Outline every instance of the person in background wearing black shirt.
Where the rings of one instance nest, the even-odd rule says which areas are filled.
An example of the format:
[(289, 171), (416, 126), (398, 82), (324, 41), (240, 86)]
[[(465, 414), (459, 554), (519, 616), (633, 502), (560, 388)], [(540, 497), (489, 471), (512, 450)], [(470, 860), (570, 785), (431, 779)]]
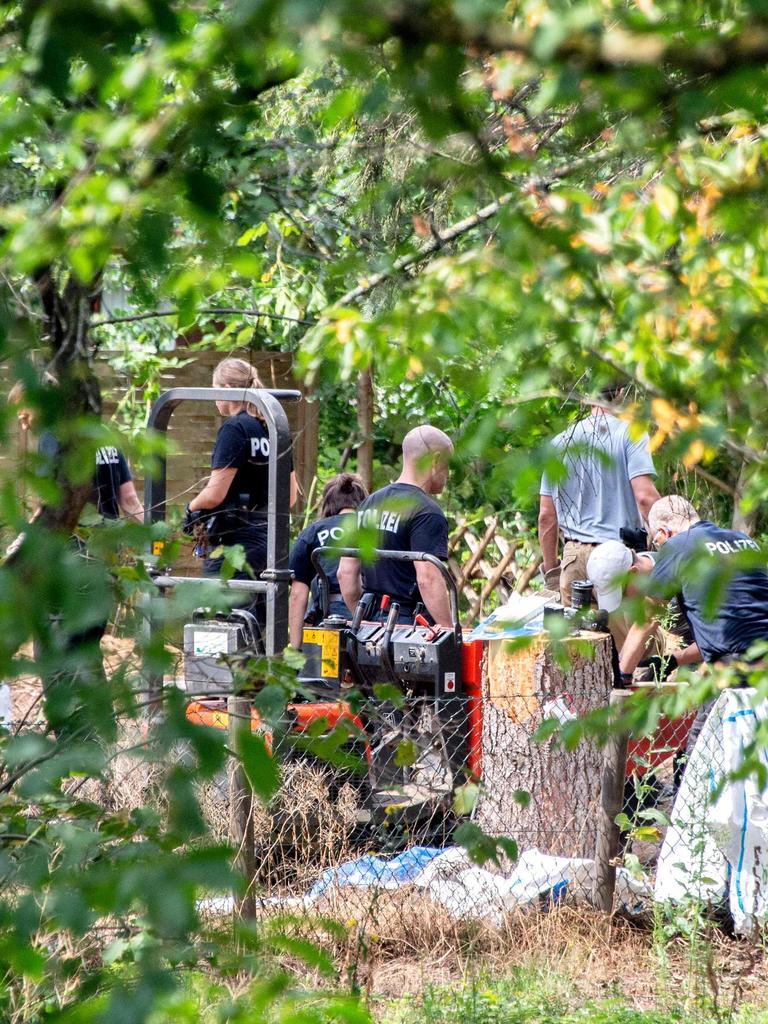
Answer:
[[(92, 502), (97, 508), (99, 513), (104, 519), (115, 520), (120, 518), (121, 512), (141, 523), (144, 521), (144, 509), (136, 491), (129, 465), (123, 453), (115, 446), (102, 446), (95, 451), (96, 469), (94, 476)], [(45, 432), (40, 435), (37, 452), (52, 464), (59, 457), (59, 444), (54, 435), (49, 432)]]
[[(185, 532), (191, 532), (196, 522), (207, 523), (209, 550), (222, 545), (242, 544), (252, 573), (257, 576), (266, 568), (267, 540), (268, 466), (270, 450), (268, 429), (256, 406), (239, 399), (235, 391), (263, 387), (254, 367), (242, 358), (228, 358), (218, 364), (213, 373), (213, 387), (233, 388), (233, 400), (215, 402), (219, 413), (227, 418), (217, 433), (211, 460), (211, 474), (204, 488), (188, 505), (184, 526)], [(224, 557), (205, 557), (203, 571), (206, 576), (219, 576)], [(297, 496), (297, 484), (291, 461), (290, 506), (294, 506)], [(259, 619), (263, 616), (264, 598), (260, 595), (250, 604)], [(239, 570), (234, 575), (234, 579), (252, 579), (251, 573)]]
[[(359, 527), (375, 528), (378, 532), (377, 546), (382, 549), (396, 551), (423, 551), (443, 560), (447, 559), (448, 526), (445, 514), (431, 496), (442, 492), (447, 482), (453, 443), (444, 432), (429, 424), (412, 429), (403, 439), (403, 469), (397, 481), (375, 492), (365, 500), (358, 511)], [(386, 559), (361, 567), (359, 559), (345, 557), (340, 560), (338, 575), (341, 592), (349, 610), (354, 609), (362, 593), (373, 593), (378, 602), (374, 614), (382, 617), (381, 600), (385, 594), (400, 605), (400, 622), (412, 622), (416, 607), (421, 602), (436, 625), (451, 625), (450, 605), (446, 585), (438, 569), (426, 562), (400, 562)]]
[[(83, 605), (91, 610), (98, 620), (88, 629), (74, 627), (64, 611), (50, 616), (51, 628), (47, 640), (33, 639), (35, 661), (61, 663), (64, 667), (44, 671), (44, 688), (47, 717), (57, 736), (62, 737), (79, 728), (83, 710), (87, 710), (91, 690), (100, 691), (106, 682), (100, 644), (109, 622), (110, 605), (114, 595), (98, 586), (100, 576), (109, 580), (106, 567), (90, 553), (87, 541), (73, 535), (69, 544), (80, 556), (91, 563), (92, 575), (83, 574), (78, 583), (78, 592)], [(105, 520), (119, 520), (121, 512), (143, 523), (144, 511), (135, 489), (125, 456), (114, 446), (104, 446), (96, 450), (91, 501)], [(51, 431), (43, 431), (38, 440), (38, 475), (53, 477), (61, 452), (59, 441)], [(9, 403), (18, 405), (17, 415), (22, 431), (32, 431), (35, 421), (34, 411), (24, 405), (24, 388), (20, 382), (12, 387), (8, 397)], [(20, 534), (6, 552), (6, 556), (15, 555), (23, 543), (26, 532)], [(44, 509), (41, 503), (30, 518), (33, 523)], [(45, 383), (55, 385), (55, 378), (47, 374)]]
[[(96, 449), (95, 460), (96, 466), (93, 479), (93, 490), (91, 501), (105, 519), (118, 520), (121, 512), (141, 523), (144, 519), (144, 509), (136, 491), (129, 465), (123, 453), (113, 446), (104, 446)], [(38, 476), (51, 476), (53, 468), (60, 455), (60, 445), (55, 435), (50, 431), (43, 431), (38, 438), (38, 453), (40, 460)], [(33, 411), (23, 405), (24, 389), (20, 382), (11, 387), (8, 397), (9, 404), (18, 404), (18, 420), (22, 430), (29, 431), (33, 429), (35, 419)]]
[[(367, 496), (367, 492), (359, 476), (351, 473), (341, 473), (329, 481), (324, 488), (321, 504), (321, 518), (304, 529), (297, 538), (290, 555), (290, 567), (294, 575), (290, 594), (289, 617), (290, 644), (297, 649), (301, 646), (303, 627), (310, 595), (315, 606), (319, 600), (313, 584), (315, 577), (315, 570), (311, 560), (312, 552), (318, 548), (339, 543), (343, 537), (343, 526), (345, 519), (358, 508)], [(328, 577), (329, 591), (329, 613), (348, 617), (348, 610), (340, 591), (337, 575), (339, 559), (323, 555), (322, 564)]]

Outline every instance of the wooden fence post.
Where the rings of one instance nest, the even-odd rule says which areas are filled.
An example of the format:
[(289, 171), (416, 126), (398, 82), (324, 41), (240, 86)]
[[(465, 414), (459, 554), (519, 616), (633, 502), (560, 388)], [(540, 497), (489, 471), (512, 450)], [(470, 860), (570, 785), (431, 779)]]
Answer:
[[(242, 898), (235, 897), (235, 915), (245, 919), (254, 919), (256, 913), (255, 898), (253, 892), (253, 881), (255, 873), (255, 857), (253, 815), (254, 796), (250, 783), (240, 760), (236, 760), (231, 774), (230, 787), (230, 838), (235, 851), (235, 865), (243, 876), (246, 884), (246, 891)], [(239, 755), (241, 748), (241, 736), (251, 731), (251, 698), (233, 693), (227, 699), (229, 746), (235, 755)]]
[[(620, 830), (615, 820), (623, 807), (629, 733), (612, 731), (604, 748), (601, 793), (595, 852), (595, 880), (593, 892), (593, 904), (598, 909), (610, 914), (613, 908), (616, 874), (615, 860), (619, 849)], [(608, 705), (620, 711), (631, 690), (612, 690)]]

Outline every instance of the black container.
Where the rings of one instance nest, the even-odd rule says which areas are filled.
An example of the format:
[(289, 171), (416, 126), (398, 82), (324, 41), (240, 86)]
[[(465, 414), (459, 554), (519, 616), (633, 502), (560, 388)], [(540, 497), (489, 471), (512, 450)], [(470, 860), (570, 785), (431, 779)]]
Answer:
[(551, 605), (545, 605), (543, 609), (543, 625), (545, 630), (552, 631), (553, 627), (557, 633), (558, 631), (557, 623), (564, 621), (565, 615), (565, 608), (560, 604), (553, 604)]
[(586, 608), (591, 605), (593, 598), (593, 584), (588, 580), (582, 580), (578, 581), (574, 581), (571, 586), (571, 604), (574, 609)]

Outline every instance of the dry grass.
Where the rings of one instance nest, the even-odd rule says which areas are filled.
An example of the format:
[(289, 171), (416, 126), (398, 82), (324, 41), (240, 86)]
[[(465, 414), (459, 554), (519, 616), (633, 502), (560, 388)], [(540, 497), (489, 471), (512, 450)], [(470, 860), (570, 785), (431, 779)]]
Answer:
[[(462, 981), (473, 975), (504, 976), (517, 969), (565, 978), (574, 991), (575, 1003), (620, 993), (627, 1003), (641, 1011), (700, 998), (724, 1010), (744, 1002), (768, 1003), (768, 982), (762, 950), (753, 944), (728, 938), (714, 929), (694, 944), (680, 939), (665, 946), (652, 929), (584, 907), (561, 906), (546, 912), (532, 908), (509, 913), (498, 927), (486, 922), (456, 921), (415, 888), (376, 894), (342, 889), (323, 898), (311, 911), (282, 926), (318, 943), (331, 952), (342, 976), (377, 999), (417, 996), (430, 986)], [(343, 938), (328, 922), (343, 926)]]
[[(358, 854), (352, 842), (359, 802), (355, 787), (332, 769), (307, 763), (285, 763), (281, 770), (282, 782), (280, 790), (268, 807), (256, 801), (253, 812), (257, 873), (254, 883), (259, 890), (272, 896), (303, 893), (325, 868), (338, 864)], [(198, 794), (203, 814), (215, 839), (226, 842), (229, 835), (229, 783), (230, 769), (210, 782), (200, 784)]]

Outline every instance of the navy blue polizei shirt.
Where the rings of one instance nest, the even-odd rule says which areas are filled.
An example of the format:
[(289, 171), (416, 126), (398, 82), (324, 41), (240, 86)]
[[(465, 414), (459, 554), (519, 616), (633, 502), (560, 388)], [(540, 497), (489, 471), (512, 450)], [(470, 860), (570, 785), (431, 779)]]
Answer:
[(763, 569), (746, 570), (733, 564), (733, 558), (745, 551), (760, 551), (759, 545), (744, 533), (721, 528), (710, 522), (702, 520), (668, 540), (661, 549), (650, 577), (652, 593), (665, 596), (678, 591), (681, 608), (688, 619), (704, 661), (710, 662), (744, 653), (755, 640), (768, 638), (768, 573)]
[[(270, 448), (268, 428), (262, 420), (244, 410), (224, 421), (217, 434), (211, 460), (211, 469), (237, 469), (223, 502), (208, 513), (212, 515), (228, 510), (227, 524), (219, 534), (221, 541), (230, 544), (241, 543), (246, 544), (266, 530), (268, 490), (268, 471)], [(293, 469), (292, 456), (289, 452), (290, 468)]]
[[(316, 572), (311, 559), (312, 553), (318, 548), (340, 543), (343, 538), (343, 523), (355, 514), (350, 512), (321, 519), (307, 526), (299, 535), (290, 553), (290, 567), (296, 580), (311, 588)], [(341, 593), (337, 577), (339, 559), (321, 555), (321, 563), (328, 577), (330, 594)]]
[[(365, 500), (358, 511), (358, 522), (361, 527), (378, 530), (377, 548), (395, 551), (424, 551), (446, 561), (448, 554), (448, 527), (446, 517), (439, 505), (420, 488), (414, 485), (396, 482), (375, 492)], [(362, 566), (363, 592), (372, 592), (380, 596), (386, 594), (402, 605), (413, 607), (421, 600), (413, 563), (381, 559), (375, 563)]]
[[(104, 518), (117, 520), (120, 516), (120, 504), (119, 497), (120, 489), (123, 484), (132, 480), (131, 472), (125, 457), (119, 449), (113, 446), (103, 446), (96, 449), (93, 483), (93, 491), (90, 499)], [(53, 475), (54, 467), (60, 455), (60, 445), (57, 438), (49, 431), (45, 431), (39, 436), (38, 453), (45, 459), (41, 469), (41, 475)]]

